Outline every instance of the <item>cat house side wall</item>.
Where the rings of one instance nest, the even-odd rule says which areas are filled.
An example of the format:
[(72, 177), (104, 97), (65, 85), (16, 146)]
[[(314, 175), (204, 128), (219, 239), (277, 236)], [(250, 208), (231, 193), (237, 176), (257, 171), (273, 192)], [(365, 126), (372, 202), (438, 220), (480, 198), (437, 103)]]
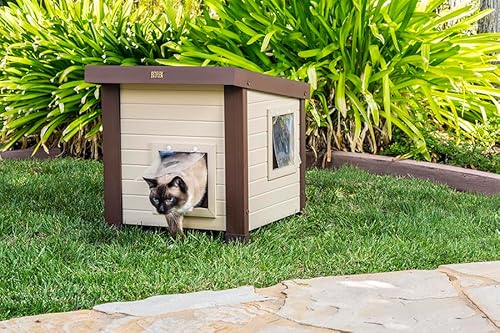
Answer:
[[(253, 91), (248, 91), (248, 163), (249, 229), (251, 230), (297, 213), (301, 210), (300, 195), (301, 191), (300, 164), (299, 152), (300, 148), (300, 100), (271, 94)], [(273, 178), (269, 174), (269, 156), (269, 150), (273, 148), (269, 144), (268, 118), (271, 112), (294, 112), (294, 144), (297, 162), (292, 171), (285, 175)]]
[(152, 213), (152, 207), (149, 201), (149, 188), (141, 177), (152, 161), (152, 147), (156, 144), (182, 143), (184, 145), (212, 145), (216, 147), (216, 168), (215, 172), (216, 194), (216, 217), (212, 218), (188, 216), (184, 217), (184, 227), (189, 228), (225, 231), (225, 187), (224, 122), (224, 86), (178, 85), (151, 85), (127, 84), (121, 86), (120, 94), (121, 120), (121, 154), (123, 223), (153, 226), (167, 226), (164, 216)]

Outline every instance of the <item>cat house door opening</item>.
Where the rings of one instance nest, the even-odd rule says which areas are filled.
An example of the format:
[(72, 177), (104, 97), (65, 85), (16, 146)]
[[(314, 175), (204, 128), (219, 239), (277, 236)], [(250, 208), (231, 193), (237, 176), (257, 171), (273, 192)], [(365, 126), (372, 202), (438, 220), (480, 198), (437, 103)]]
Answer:
[(152, 164), (144, 173), (143, 178), (150, 188), (150, 201), (152, 214), (161, 215), (172, 209), (187, 217), (191, 216), (213, 218), (217, 216), (216, 207), (215, 175), (216, 165), (216, 145), (189, 145), (171, 142), (167, 143), (151, 143)]
[(299, 158), (296, 145), (295, 128), (298, 117), (298, 113), (289, 109), (268, 109), (268, 179), (270, 180), (288, 175), (297, 172), (297, 161)]

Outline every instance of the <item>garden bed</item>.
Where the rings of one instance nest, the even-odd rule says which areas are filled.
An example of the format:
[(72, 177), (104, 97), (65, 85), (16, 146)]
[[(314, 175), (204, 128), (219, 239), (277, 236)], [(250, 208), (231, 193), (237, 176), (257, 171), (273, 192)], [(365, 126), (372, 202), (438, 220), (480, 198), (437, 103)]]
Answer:
[(491, 173), (442, 164), (410, 160), (397, 159), (393, 157), (367, 154), (333, 151), (331, 162), (324, 162), (324, 155), (316, 161), (310, 152), (307, 157), (307, 164), (308, 168), (331, 168), (335, 169), (345, 165), (354, 166), (378, 175), (387, 175), (418, 178), (425, 179), (438, 183), (446, 184), (451, 187), (460, 191), (481, 193), (488, 194), (496, 194), (500, 193), (500, 174)]
[(186, 238), (173, 244), (164, 230), (135, 227), (111, 228), (104, 223), (102, 166), (101, 162), (55, 159), (46, 161), (1, 161), (0, 166), (0, 275), (0, 319), (33, 314), (88, 308), (100, 303), (140, 299), (151, 295), (233, 287), (250, 284), (259, 287), (270, 286), (286, 279), (411, 269), (432, 269), (444, 263), (497, 260), (500, 252), (499, 218), (500, 196), (487, 196), (453, 191), (447, 187), (420, 180), (375, 176), (353, 168), (343, 167), (336, 171), (314, 170), (307, 173), (307, 190), (308, 204), (304, 215), (292, 217), (253, 232), (248, 245), (225, 244), (221, 234), (189, 230)]
[(0, 159), (22, 160), (23, 159), (47, 159), (56, 157), (62, 154), (60, 149), (50, 149), (47, 154), (43, 149), (39, 149), (35, 154), (33, 154), (34, 150), (33, 148), (28, 148), (26, 149), (18, 149), (2, 152), (0, 152)]

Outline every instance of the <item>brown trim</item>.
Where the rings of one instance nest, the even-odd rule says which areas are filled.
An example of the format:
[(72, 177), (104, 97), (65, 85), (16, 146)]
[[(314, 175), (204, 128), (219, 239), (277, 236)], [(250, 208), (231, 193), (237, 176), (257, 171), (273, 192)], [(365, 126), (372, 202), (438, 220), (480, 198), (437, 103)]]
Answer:
[(238, 87), (230, 86), (224, 86), (224, 115), (225, 137), (225, 177), (226, 205), (226, 232), (225, 237), (226, 241), (233, 241), (235, 240), (245, 242), (249, 240), (249, 220), (248, 197), (248, 146), (247, 115), (247, 90)]
[(0, 152), (0, 160), (16, 160), (35, 159), (39, 160), (60, 157), (62, 153), (61, 149), (57, 148), (49, 149), (48, 153), (43, 150), (44, 149), (40, 149), (33, 155), (34, 148), (28, 148), (26, 149), (18, 149), (4, 152)]
[[(303, 99), (309, 97), (309, 85), (301, 82), (293, 81), (236, 68), (228, 67), (180, 67), (158, 66), (119, 66), (103, 65), (101, 66), (89, 65), (85, 67), (85, 81), (100, 84), (166, 84), (217, 85), (234, 86), (279, 95)], [(152, 72), (162, 73), (152, 78)]]
[[(399, 160), (393, 157), (381, 156), (376, 155), (334, 151), (332, 154), (332, 163), (325, 165), (328, 168), (338, 168), (344, 165), (352, 165), (376, 174), (383, 175), (388, 175), (426, 179), (438, 183), (443, 183), (459, 191), (472, 192), (495, 195), (500, 193), (500, 174), (486, 172), (468, 169), (447, 165), (410, 160)], [(322, 158), (315, 162), (313, 157), (311, 157), (309, 167), (321, 167)]]
[(306, 134), (305, 136), (306, 128), (305, 103), (305, 99), (300, 99), (300, 107), (299, 111), (300, 113), (300, 157), (301, 161), (300, 168), (300, 212), (304, 209), (306, 204), (305, 185), (305, 171), (307, 166), (306, 161)]
[(103, 130), (103, 150), (104, 172), (104, 213), (106, 222), (111, 225), (120, 226), (122, 223), (122, 188), (121, 165), (121, 143), (120, 120), (120, 85), (116, 84), (106, 84), (101, 87), (101, 93), (102, 97), (101, 102)]

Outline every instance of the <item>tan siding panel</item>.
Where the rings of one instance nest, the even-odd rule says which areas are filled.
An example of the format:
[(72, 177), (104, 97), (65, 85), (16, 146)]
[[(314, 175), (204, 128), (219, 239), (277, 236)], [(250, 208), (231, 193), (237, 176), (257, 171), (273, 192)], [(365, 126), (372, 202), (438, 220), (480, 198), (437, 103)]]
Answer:
[[(268, 181), (268, 150), (273, 148), (268, 146), (268, 137), (267, 126), (269, 110), (280, 110), (293, 112), (299, 110), (300, 102), (296, 99), (257, 92), (248, 92), (248, 105), (249, 151), (248, 155), (249, 161), (249, 194), (250, 228), (253, 229), (298, 212), (300, 207), (300, 176), (298, 167), (295, 173)], [(297, 136), (294, 144), (299, 147), (299, 137)], [(299, 133), (299, 126), (296, 122), (295, 133)]]
[(121, 104), (121, 119), (143, 119), (166, 120), (202, 121), (223, 121), (223, 106), (204, 106), (182, 105), (142, 104)]
[[(132, 165), (122, 164), (122, 180), (141, 180), (143, 175), (145, 171), (148, 167), (147, 165)], [(225, 185), (225, 173), (224, 169), (220, 169), (218, 168), (216, 172), (216, 179), (217, 185)]]
[[(122, 180), (122, 188), (123, 194), (130, 195), (136, 195), (145, 196), (149, 195), (149, 189), (145, 181), (141, 180), (133, 181), (135, 180)], [(224, 185), (216, 185), (216, 199), (221, 200), (225, 200), (225, 189)]]
[(265, 102), (276, 100), (279, 100), (283, 102), (293, 102), (291, 101), (297, 102), (298, 100), (293, 98), (270, 94), (256, 91), (248, 91), (248, 96), (247, 98), (248, 104), (252, 104), (256, 103)]
[(248, 134), (250, 135), (262, 133), (263, 131), (267, 131), (267, 117), (259, 117), (261, 118), (252, 119), (248, 121)]
[(221, 138), (208, 138), (196, 136), (189, 137), (183, 136), (172, 136), (150, 135), (132, 135), (122, 134), (121, 139), (122, 149), (129, 150), (151, 150), (151, 143), (168, 143), (169, 141), (178, 142), (183, 142), (187, 144), (194, 144), (192, 145), (200, 144), (200, 142), (207, 144), (216, 144), (217, 148), (217, 152), (222, 153), (224, 152), (224, 140)]
[[(148, 211), (124, 210), (123, 213), (123, 220), (125, 224), (167, 227), (167, 224), (164, 217), (160, 215), (155, 215)], [(189, 217), (185, 217), (183, 225), (185, 229), (195, 228), (196, 229), (214, 230), (225, 231), (225, 216), (220, 216), (216, 218)]]
[(251, 182), (264, 178), (268, 179), (267, 178), (267, 163), (263, 163), (263, 164), (256, 165), (251, 167), (249, 167), (249, 182)]
[(248, 144), (248, 148), (250, 151), (253, 150), (266, 147), (267, 149), (267, 139), (268, 141), (267, 134), (267, 130), (266, 132), (262, 132), (257, 134), (250, 135), (249, 137)]
[(274, 206), (268, 207), (262, 210), (255, 212), (250, 213), (249, 219), (250, 231), (256, 228), (270, 223), (294, 214), (298, 213), (300, 209), (300, 197), (296, 197), (289, 200), (281, 202)]
[(249, 182), (249, 197), (251, 198), (255, 196), (287, 186), (300, 183), (300, 175), (298, 171), (297, 173), (289, 175), (268, 181), (267, 177), (255, 181)]
[(269, 192), (264, 193), (260, 195), (249, 198), (249, 211), (253, 212), (264, 209), (264, 208), (275, 205), (279, 203), (293, 198), (297, 196), (300, 192), (300, 183), (295, 183), (285, 187), (279, 188)]
[(248, 163), (249, 167), (253, 166), (267, 162), (267, 152), (268, 154), (267, 148), (263, 148), (255, 150), (249, 151), (249, 159)]
[(192, 133), (203, 137), (222, 138), (224, 134), (224, 127), (222, 122), (200, 122), (178, 121), (174, 121), (166, 120), (162, 121), (152, 120), (143, 120), (121, 119), (121, 130), (122, 134), (151, 135), (159, 135), (182, 136)]
[[(121, 154), (122, 162), (123, 164), (140, 165), (150, 165), (152, 161), (152, 157), (153, 153), (148, 150), (122, 150)], [(217, 167), (222, 168), (224, 167), (225, 157), (223, 153), (219, 154), (216, 154), (216, 163)]]
[(265, 102), (261, 102), (254, 104), (248, 104), (248, 115), (249, 119), (253, 119), (261, 117), (267, 117), (267, 113), (269, 109), (282, 109), (289, 108), (291, 111), (298, 110), (300, 106), (298, 100), (283, 100), (280, 98), (271, 101)]
[(120, 99), (122, 104), (160, 104), (183, 105), (217, 105), (219, 106), (224, 104), (224, 95), (222, 91), (187, 91), (181, 90), (177, 91), (171, 90), (121, 90)]
[[(133, 195), (123, 194), (122, 197), (123, 207), (130, 210), (142, 210), (146, 211), (154, 209), (153, 208), (147, 195)], [(217, 215), (221, 216), (225, 216), (225, 201), (217, 200), (216, 205)]]
[[(225, 215), (225, 183), (224, 130), (223, 122), (224, 114), (224, 97), (223, 86), (161, 85), (122, 85), (121, 90), (122, 167), (123, 211), (124, 223), (130, 224), (166, 226), (164, 217), (152, 213), (152, 207), (148, 199), (149, 190), (142, 179), (142, 175), (149, 166), (153, 157), (152, 144), (159, 143), (168, 144), (170, 140), (173, 145), (181, 143), (185, 145), (194, 145), (211, 144), (217, 146), (216, 165), (216, 208), (218, 215)], [(225, 218), (221, 216), (214, 218), (190, 217), (186, 216), (184, 222), (185, 227), (212, 230), (225, 230)]]

